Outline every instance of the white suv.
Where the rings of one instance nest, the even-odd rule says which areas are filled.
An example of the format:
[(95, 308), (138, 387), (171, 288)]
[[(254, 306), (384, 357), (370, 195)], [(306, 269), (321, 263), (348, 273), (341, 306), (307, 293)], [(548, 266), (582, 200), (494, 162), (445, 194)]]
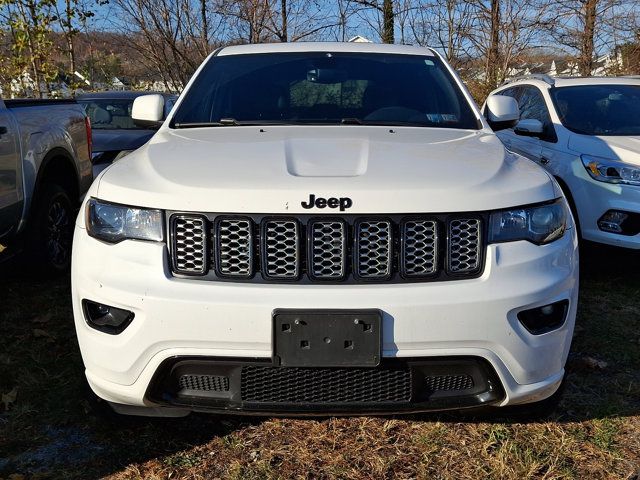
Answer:
[[(554, 395), (562, 381), (575, 319), (578, 287), (577, 236), (561, 188), (542, 168), (504, 149), (452, 69), (431, 49), (397, 45), (300, 43), (226, 47), (213, 53), (197, 71), (168, 118), (148, 144), (108, 167), (93, 183), (77, 221), (73, 250), (72, 289), (76, 328), (88, 380), (94, 392), (124, 414), (183, 415), (192, 410), (303, 413), (396, 412), (535, 403)], [(133, 118), (150, 124), (162, 119), (162, 96), (152, 95), (136, 99)], [(494, 103), (495, 119), (513, 123), (518, 117), (516, 101), (500, 97)]]
[(556, 78), (538, 76), (518, 80), (496, 90), (490, 95), (514, 97), (520, 105), (521, 121), (513, 128), (500, 129), (497, 134), (509, 150), (525, 156), (544, 166), (561, 184), (574, 210), (583, 238), (591, 241), (640, 250), (640, 79), (624, 78)]

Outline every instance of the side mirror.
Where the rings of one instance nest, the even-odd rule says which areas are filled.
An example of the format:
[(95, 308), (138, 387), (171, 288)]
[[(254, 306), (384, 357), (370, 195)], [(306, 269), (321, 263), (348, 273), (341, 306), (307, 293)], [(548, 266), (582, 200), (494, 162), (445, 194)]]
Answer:
[(485, 113), (487, 120), (492, 129), (496, 131), (514, 127), (517, 123), (520, 115), (517, 101), (512, 97), (501, 95), (492, 95), (487, 99)]
[(135, 98), (132, 109), (132, 118), (135, 125), (145, 128), (159, 128), (163, 122), (164, 116), (164, 96), (157, 94), (153, 94), (149, 95), (146, 95)]
[(544, 131), (544, 126), (542, 122), (536, 119), (523, 119), (516, 124), (514, 128), (514, 132), (518, 135), (532, 137), (539, 137), (543, 135)]

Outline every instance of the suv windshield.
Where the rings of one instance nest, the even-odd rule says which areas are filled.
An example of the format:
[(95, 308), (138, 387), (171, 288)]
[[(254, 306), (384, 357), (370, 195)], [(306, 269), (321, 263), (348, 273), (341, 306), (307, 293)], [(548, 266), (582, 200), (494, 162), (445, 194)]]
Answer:
[(640, 85), (588, 85), (552, 88), (552, 96), (562, 123), (567, 128), (579, 134), (609, 136), (620, 135), (618, 136), (640, 135)]
[(235, 55), (214, 57), (207, 63), (190, 88), (173, 118), (172, 127), (179, 128), (224, 125), (265, 124), (362, 124), (427, 126), (466, 129), (479, 129), (479, 124), (470, 105), (443, 64), (436, 57), (411, 55), (307, 52)]

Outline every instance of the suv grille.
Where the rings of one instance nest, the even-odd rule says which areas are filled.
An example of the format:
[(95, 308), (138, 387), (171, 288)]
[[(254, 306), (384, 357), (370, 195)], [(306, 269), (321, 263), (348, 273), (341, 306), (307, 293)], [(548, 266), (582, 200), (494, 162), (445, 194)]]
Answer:
[(439, 281), (477, 277), (482, 273), (484, 258), (483, 228), (485, 223), (481, 215), (416, 215), (406, 218), (395, 216), (390, 217), (350, 216), (335, 218), (307, 215), (293, 217), (243, 216), (173, 213), (169, 219), (171, 267), (174, 274), (203, 277), (209, 280), (330, 282), (351, 281), (361, 282), (382, 281)]
[(405, 368), (301, 368), (243, 366), (241, 376), (241, 396), (243, 401), (261, 403), (308, 404), (359, 403), (397, 403), (410, 402), (412, 390), (411, 369)]

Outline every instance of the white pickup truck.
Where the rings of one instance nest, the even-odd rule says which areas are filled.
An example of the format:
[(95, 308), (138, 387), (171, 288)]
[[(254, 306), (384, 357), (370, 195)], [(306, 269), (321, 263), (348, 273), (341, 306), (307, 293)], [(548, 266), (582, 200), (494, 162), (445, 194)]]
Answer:
[[(562, 383), (577, 307), (578, 266), (576, 229), (559, 185), (538, 165), (503, 149), (452, 68), (432, 49), (396, 45), (305, 43), (236, 46), (219, 49), (203, 63), (154, 137), (145, 146), (106, 169), (91, 186), (76, 224), (72, 268), (72, 289), (75, 324), (89, 384), (95, 393), (123, 414), (180, 416), (195, 411), (303, 414), (399, 412), (526, 404), (548, 407)], [(135, 99), (133, 117), (151, 124), (162, 120), (163, 97), (152, 95)], [(513, 124), (519, 116), (515, 100), (501, 96), (488, 104), (493, 120)]]
[(50, 271), (60, 271), (68, 269), (71, 259), (71, 243), (73, 232), (73, 220), (82, 197), (92, 182), (90, 142), (91, 138), (90, 125), (82, 107), (72, 100), (4, 100), (0, 99), (0, 261), (27, 249), (30, 262)]

